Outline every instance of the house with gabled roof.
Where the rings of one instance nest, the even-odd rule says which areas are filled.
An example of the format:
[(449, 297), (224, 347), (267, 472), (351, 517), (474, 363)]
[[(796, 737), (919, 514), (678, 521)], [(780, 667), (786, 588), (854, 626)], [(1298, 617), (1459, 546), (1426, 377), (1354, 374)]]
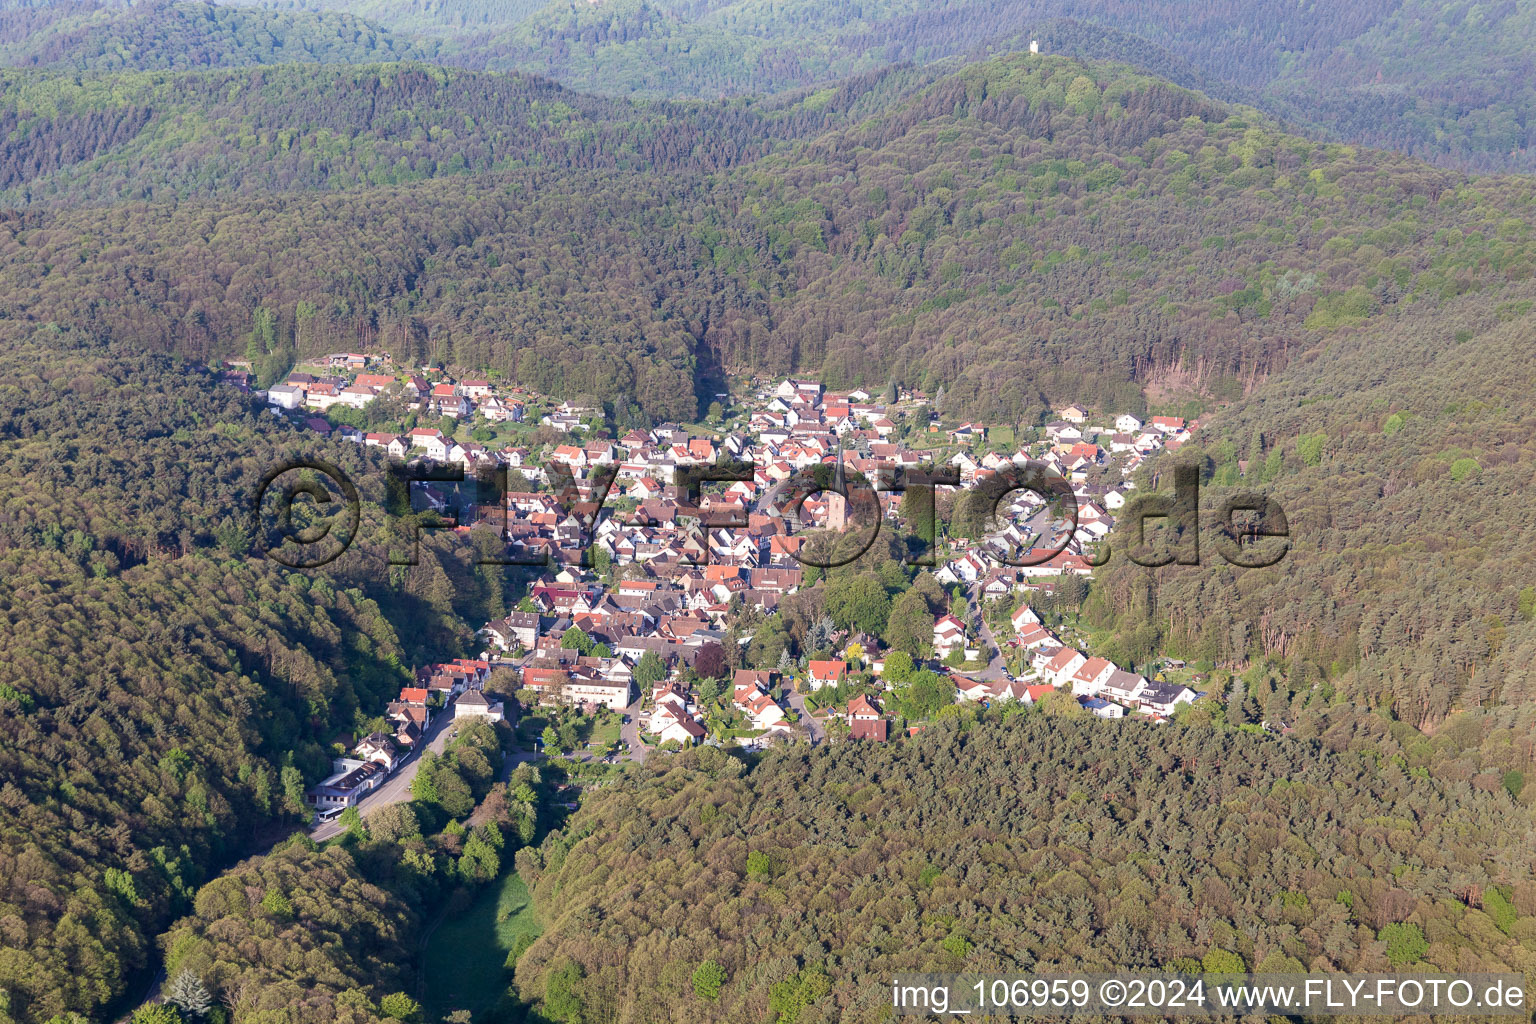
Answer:
[(952, 674), (951, 678), (956, 687), (956, 699), (960, 702), (970, 701), (975, 702), (985, 701), (991, 697), (991, 691), (988, 683), (957, 674)]
[(1147, 682), (1142, 676), (1116, 669), (1105, 681), (1095, 695), (1122, 703), (1133, 704), (1140, 699), (1147, 686)]
[(1161, 683), (1151, 683), (1143, 686), (1134, 698), (1141, 710), (1166, 717), (1173, 714), (1178, 705), (1192, 703), (1196, 696), (1194, 691), (1188, 687), (1177, 684)]
[(849, 702), (847, 715), (851, 739), (884, 742), (888, 739), (889, 722), (883, 717), (881, 710), (875, 702), (863, 695), (857, 695)]
[(846, 678), (847, 666), (845, 662), (832, 660), (811, 660), (808, 665), (808, 683), (811, 690), (818, 690), (830, 686), (834, 687), (840, 684)]
[(941, 658), (958, 649), (963, 649), (965, 644), (965, 625), (953, 615), (946, 614), (938, 617), (935, 621), (933, 629), (933, 644), (935, 651)]
[(1048, 684), (1038, 684), (1024, 687), (1023, 703), (1033, 704), (1037, 702), (1047, 693), (1055, 692), (1055, 687)]
[(1074, 671), (1071, 677), (1071, 684), (1074, 695), (1097, 696), (1105, 683), (1116, 670), (1112, 663), (1102, 657), (1093, 657), (1088, 659)]
[(1010, 615), (1010, 623), (1016, 631), (1021, 632), (1029, 625), (1039, 625), (1042, 621), (1028, 604), (1022, 604)]
[(440, 431), (434, 428), (427, 428), (417, 427), (410, 431), (409, 438), (412, 448), (421, 448), (429, 458), (436, 460), (443, 461), (447, 459), (450, 442)]
[(1068, 685), (1076, 671), (1086, 663), (1087, 659), (1081, 652), (1071, 648), (1062, 648), (1042, 668), (1042, 675), (1058, 686)]

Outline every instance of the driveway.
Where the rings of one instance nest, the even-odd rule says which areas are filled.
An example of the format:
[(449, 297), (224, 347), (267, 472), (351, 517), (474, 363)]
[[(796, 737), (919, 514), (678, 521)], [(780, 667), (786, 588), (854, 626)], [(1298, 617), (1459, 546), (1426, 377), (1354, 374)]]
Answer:
[[(357, 806), (363, 818), (384, 807), (407, 801), (411, 798), (411, 786), (420, 764), (421, 750), (428, 750), (441, 755), (453, 733), (454, 706), (451, 702), (434, 719), (417, 750), (411, 751), (406, 760), (384, 784), (361, 798)], [(310, 832), (310, 837), (318, 843), (340, 834), (344, 829), (337, 819), (320, 824)]]

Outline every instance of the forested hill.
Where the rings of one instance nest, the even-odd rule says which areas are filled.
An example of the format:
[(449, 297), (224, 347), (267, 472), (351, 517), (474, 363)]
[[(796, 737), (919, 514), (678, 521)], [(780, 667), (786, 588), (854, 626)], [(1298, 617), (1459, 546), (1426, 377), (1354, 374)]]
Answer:
[(1536, 168), (1536, 126), (1529, 113), (1536, 98), (1536, 18), (1527, 4), (1475, 5), (1466, 0), (1376, 0), (1309, 7), (1274, 1), (1255, 4), (1057, 0), (830, 0), (824, 3), (697, 0), (274, 0), (264, 6), (216, 6), (197, 0), (165, 0), (131, 5), (99, 0), (9, 6), (0, 16), (0, 64), (88, 70), (183, 68), (314, 61), (361, 63), (392, 59), (420, 59), (466, 68), (537, 73), (589, 92), (681, 98), (739, 96), (802, 89), (902, 61), (924, 64), (944, 58), (1026, 48), (1036, 38), (1047, 52), (1124, 61), (1229, 101), (1244, 102), (1342, 140), (1392, 148), (1458, 169), (1492, 170)]
[[(501, 370), (544, 391), (636, 402), (657, 419), (695, 417), (698, 392), (720, 370), (821, 373), (831, 386), (907, 384), (946, 392), (945, 414), (1034, 423), (1057, 402), (1139, 409), (1149, 385), (1231, 398), (1343, 328), (1391, 316), (1406, 304), (1456, 302), (1460, 291), (1520, 288), (1535, 243), (1524, 233), (1498, 239), (1497, 260), (1483, 258), (1488, 223), (1530, 216), (1532, 189), (1524, 179), (1467, 179), (1400, 156), (1297, 138), (1248, 113), (1117, 65), (1013, 54), (942, 75), (907, 69), (851, 80), (832, 92), (782, 101), (655, 106), (581, 97), (541, 82), (401, 66), (129, 76), (114, 90), (55, 79), (8, 88), (4, 105), (40, 133), (122, 118), (124, 140), (58, 171), (12, 167), (12, 192), (158, 194), (170, 178), (186, 198), (21, 212), (0, 223), (0, 276), (15, 318), (79, 323), (138, 345), (200, 359), (241, 351), (256, 307), (265, 306), (303, 346), (332, 349), (374, 339), (409, 364), (429, 359)], [(485, 104), (481, 121), (451, 134), (475, 109), (453, 112), (461, 97)], [(321, 94), (335, 75), (352, 83), (327, 110)], [(174, 117), (155, 105), (173, 93)], [(325, 193), (293, 187), (321, 180)]]
[(432, 59), (442, 49), (436, 41), (403, 39), (346, 13), (278, 12), (218, 5), (194, 0), (155, 0), (131, 4), (80, 1), (0, 10), (0, 66), (49, 68), (88, 71), (183, 69), (289, 63), (369, 63), (383, 61)]
[(370, 498), (381, 496), (381, 466), (351, 444), (321, 447), (313, 435), (277, 422), (247, 395), (214, 384), (203, 368), (81, 341), (74, 331), (43, 329), (30, 339), (9, 322), (0, 328), (0, 461), (7, 487), (0, 501), (0, 879), (0, 1020), (41, 1023), (68, 1009), (102, 1020), (105, 1007), (145, 980), (155, 936), (189, 908), (195, 889), (250, 848), (261, 827), (306, 815), (303, 789), (329, 772), (331, 740), (380, 727), (383, 704), (428, 656), (467, 653), (467, 623), (506, 613), (502, 577), (477, 574), (472, 548), (423, 542), (421, 564), (404, 574), (386, 568), (382, 511), (366, 500), (360, 546), (320, 573), (291, 573), (253, 555), (245, 512), (262, 474), (284, 457), (315, 454), (340, 463)]
[[(1207, 549), (1204, 565), (1146, 570), (1118, 558), (1095, 585), (1100, 622), (1114, 627), (1114, 654), (1139, 660), (1155, 650), (1218, 663), (1258, 663), (1244, 698), (1253, 715), (1286, 722), (1302, 708), (1343, 699), (1386, 707), (1403, 720), (1431, 731), (1453, 725), (1458, 715), (1491, 705), (1530, 706), (1536, 699), (1536, 592), (1529, 568), (1536, 556), (1536, 520), (1528, 494), (1536, 463), (1536, 377), (1528, 359), (1536, 307), (1530, 263), (1503, 261), (1532, 234), (1530, 215), (1488, 220), (1483, 231), (1454, 241), (1464, 254), (1443, 287), (1468, 294), (1413, 303), (1392, 317), (1339, 331), (1215, 419), (1198, 442), (1159, 464), (1165, 489), (1172, 462), (1188, 460), (1201, 467), (1211, 489), (1201, 500), (1214, 510), (1229, 488), (1263, 489), (1285, 508), (1293, 538), (1290, 554), (1272, 569), (1235, 570)], [(1332, 243), (1333, 252), (1356, 259), (1371, 243), (1347, 233)], [(1487, 287), (1474, 267), (1496, 269), (1505, 282)], [(1116, 537), (1122, 554), (1135, 539)]]
[(640, 103), (574, 93), (546, 80), (517, 74), (483, 74), (408, 63), (355, 66), (283, 65), (279, 67), (185, 73), (157, 72), (84, 76), (66, 73), (0, 72), (0, 197), (18, 206), (139, 198), (171, 198), (290, 189), (335, 189), (398, 183), (530, 166), (569, 170), (618, 169), (640, 174), (665, 171), (697, 173), (739, 164), (767, 153), (776, 143), (819, 131), (850, 115), (854, 103), (910, 90), (911, 72), (873, 74), (809, 103)]
[[(990, 47), (1024, 48), (1035, 37), (1051, 52), (1125, 60), (1237, 101), (1249, 102), (1345, 140), (1388, 146), (1460, 169), (1530, 169), (1536, 166), (1536, 125), (1529, 115), (1536, 96), (1536, 15), (1529, 4), (1478, 5), (1466, 0), (1381, 0), (1315, 5), (1268, 0), (1258, 3), (1115, 0), (840, 0), (763, 3), (758, 0), (549, 0), (424, 2), (417, 0), (273, 0), (274, 7), (349, 11), (401, 33), (443, 41), (442, 59), (477, 67), (534, 71), (586, 90), (685, 97), (747, 94), (804, 87), (899, 60), (924, 62)], [(1201, 82), (1172, 75), (1171, 64), (1185, 64)]]
[[(709, 748), (649, 763), (587, 797), (565, 830), (517, 856), (546, 928), (516, 966), (519, 993), (566, 1021), (871, 1022), (889, 1019), (889, 978), (900, 972), (991, 974), (1181, 970), (1291, 972), (1532, 970), (1536, 911), (1531, 814), (1501, 791), (1480, 792), (1460, 777), (1447, 750), (1433, 777), (1341, 740), (1331, 752), (1307, 737), (1285, 742), (1184, 724), (1165, 727), (992, 710), (980, 724), (959, 706), (953, 718), (902, 744), (849, 743), (771, 753), (751, 767)], [(1507, 893), (1520, 905), (1497, 926)]]

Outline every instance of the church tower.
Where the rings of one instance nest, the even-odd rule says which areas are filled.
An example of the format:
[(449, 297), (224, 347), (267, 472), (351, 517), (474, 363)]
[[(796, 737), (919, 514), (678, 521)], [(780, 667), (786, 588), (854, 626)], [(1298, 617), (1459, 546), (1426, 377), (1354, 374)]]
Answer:
[(828, 494), (828, 503), (827, 526), (829, 530), (841, 532), (846, 526), (847, 520), (847, 500), (845, 496), (846, 484), (844, 465), (844, 452), (841, 435), (840, 436), (834, 480), (834, 490)]

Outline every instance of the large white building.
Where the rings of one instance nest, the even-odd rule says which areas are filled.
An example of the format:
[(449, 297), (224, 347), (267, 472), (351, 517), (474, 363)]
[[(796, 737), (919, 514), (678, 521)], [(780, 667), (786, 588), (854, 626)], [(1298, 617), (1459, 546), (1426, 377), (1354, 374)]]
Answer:
[(382, 783), (389, 773), (383, 764), (371, 760), (367, 761), (350, 758), (335, 758), (332, 763), (332, 774), (308, 791), (306, 795), (307, 802), (318, 810), (325, 810), (355, 806), (362, 797)]

